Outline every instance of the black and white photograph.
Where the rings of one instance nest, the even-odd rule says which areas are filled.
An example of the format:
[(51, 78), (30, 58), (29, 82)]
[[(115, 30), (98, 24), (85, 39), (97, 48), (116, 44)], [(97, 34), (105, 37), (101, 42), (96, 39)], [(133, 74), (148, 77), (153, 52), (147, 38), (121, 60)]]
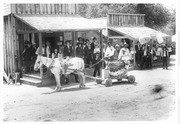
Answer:
[(176, 0), (166, 3), (158, 3), (126, 2), (95, 2), (63, 2), (59, 1), (42, 3), (37, 1), (33, 3), (25, 2), (21, 3), (1, 1), (2, 11), (2, 31), (1, 35), (2, 49), (2, 71), (3, 82), (1, 86), (1, 100), (2, 114), (1, 118), (2, 122), (103, 122), (120, 122), (145, 121), (152, 122), (161, 121), (165, 122), (170, 119), (175, 122), (169, 121), (170, 122), (176, 124), (178, 120), (178, 113), (177, 108), (179, 105), (178, 99), (179, 67), (177, 63), (178, 47), (178, 40), (177, 19), (177, 9)]

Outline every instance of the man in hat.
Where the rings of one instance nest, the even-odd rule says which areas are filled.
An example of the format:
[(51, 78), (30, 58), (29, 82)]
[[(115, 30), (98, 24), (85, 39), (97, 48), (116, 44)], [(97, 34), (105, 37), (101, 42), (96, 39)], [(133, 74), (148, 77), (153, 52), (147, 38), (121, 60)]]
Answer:
[(98, 53), (95, 54), (94, 63), (95, 63), (94, 67), (94, 71), (93, 75), (95, 78), (96, 74), (99, 76), (100, 76), (101, 61), (100, 63), (101, 60), (100, 57), (100, 54)]
[(67, 39), (66, 44), (64, 48), (64, 52), (63, 52), (65, 59), (67, 57), (71, 57), (72, 55), (72, 46), (70, 46), (70, 41), (68, 40)]
[(91, 37), (91, 44), (90, 42), (91, 49), (92, 54), (93, 53), (95, 48), (95, 43), (94, 42), (96, 38), (95, 37)]
[(84, 53), (81, 43), (78, 42), (77, 45), (76, 52), (76, 56), (82, 58), (83, 58)]
[(169, 54), (168, 56), (169, 52), (168, 54), (168, 49), (165, 45), (163, 48), (163, 56), (162, 54), (163, 60), (163, 69), (166, 69), (164, 68), (168, 69), (168, 60)]
[(128, 47), (127, 49), (128, 45), (125, 41), (124, 44), (123, 48), (120, 50), (118, 57), (118, 60), (122, 60), (129, 65), (130, 63), (131, 55), (129, 50)]
[(104, 57), (108, 59), (109, 60), (113, 60), (113, 56), (115, 51), (114, 47), (112, 45), (112, 41), (108, 41), (108, 47), (106, 48)]
[(32, 52), (33, 50), (32, 43), (28, 41), (27, 43), (27, 47), (23, 53), (24, 57), (23, 55), (24, 58), (26, 71), (28, 73), (30, 70), (30, 66), (32, 62), (32, 58), (34, 54)]

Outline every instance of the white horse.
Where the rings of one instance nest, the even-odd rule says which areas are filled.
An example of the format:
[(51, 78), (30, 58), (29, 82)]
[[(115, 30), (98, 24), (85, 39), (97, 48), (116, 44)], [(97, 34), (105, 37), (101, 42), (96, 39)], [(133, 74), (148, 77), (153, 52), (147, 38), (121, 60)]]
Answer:
[(84, 68), (84, 60), (81, 58), (75, 57), (67, 59), (62, 59), (60, 62), (59, 58), (55, 58), (55, 59), (45, 57), (38, 55), (34, 66), (34, 70), (38, 70), (42, 65), (44, 65), (48, 68), (49, 68), (52, 73), (54, 74), (56, 82), (56, 86), (55, 90), (57, 91), (61, 90), (62, 86), (61, 88), (60, 74), (65, 74), (76, 73), (78, 75), (80, 83), (79, 88), (84, 87), (85, 87), (85, 83)]

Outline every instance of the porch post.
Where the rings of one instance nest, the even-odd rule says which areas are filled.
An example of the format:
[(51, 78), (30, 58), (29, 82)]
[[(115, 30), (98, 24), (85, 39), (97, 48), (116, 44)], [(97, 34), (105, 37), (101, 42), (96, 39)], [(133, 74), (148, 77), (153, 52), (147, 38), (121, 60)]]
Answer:
[(31, 33), (31, 37), (32, 35), (31, 40), (33, 41), (31, 41), (33, 45), (35, 42), (35, 40), (34, 33)]
[(133, 46), (134, 54), (133, 59), (134, 57), (134, 66), (136, 66), (135, 53), (136, 55), (135, 50), (135, 40), (133, 40)]
[(100, 45), (101, 55), (103, 58), (103, 49), (102, 36), (102, 30), (100, 30)]
[[(40, 55), (42, 55), (42, 33), (40, 31), (38, 35), (39, 35), (39, 43)], [(41, 67), (40, 70), (40, 76), (42, 79), (43, 75), (43, 67)]]
[(76, 55), (76, 43), (77, 37), (76, 39), (77, 35), (77, 32), (75, 30), (73, 33), (73, 42), (74, 40), (73, 45), (73, 51), (75, 57)]
[[(104, 57), (103, 54), (103, 45), (102, 34), (102, 30), (100, 30), (100, 45), (101, 57), (103, 58)], [(102, 68), (103, 66), (103, 61), (102, 63)]]

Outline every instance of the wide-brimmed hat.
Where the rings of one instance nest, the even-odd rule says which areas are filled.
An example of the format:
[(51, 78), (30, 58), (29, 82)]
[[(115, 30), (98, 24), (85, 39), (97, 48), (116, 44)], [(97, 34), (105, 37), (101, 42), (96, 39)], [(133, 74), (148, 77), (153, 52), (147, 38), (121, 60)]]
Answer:
[(65, 43), (68, 44), (66, 43), (70, 43), (70, 40), (67, 40)]
[(82, 37), (78, 37), (78, 41), (80, 40), (84, 40), (83, 39)]
[(113, 45), (112, 44), (112, 42), (114, 41), (110, 40), (106, 43), (109, 44)]

